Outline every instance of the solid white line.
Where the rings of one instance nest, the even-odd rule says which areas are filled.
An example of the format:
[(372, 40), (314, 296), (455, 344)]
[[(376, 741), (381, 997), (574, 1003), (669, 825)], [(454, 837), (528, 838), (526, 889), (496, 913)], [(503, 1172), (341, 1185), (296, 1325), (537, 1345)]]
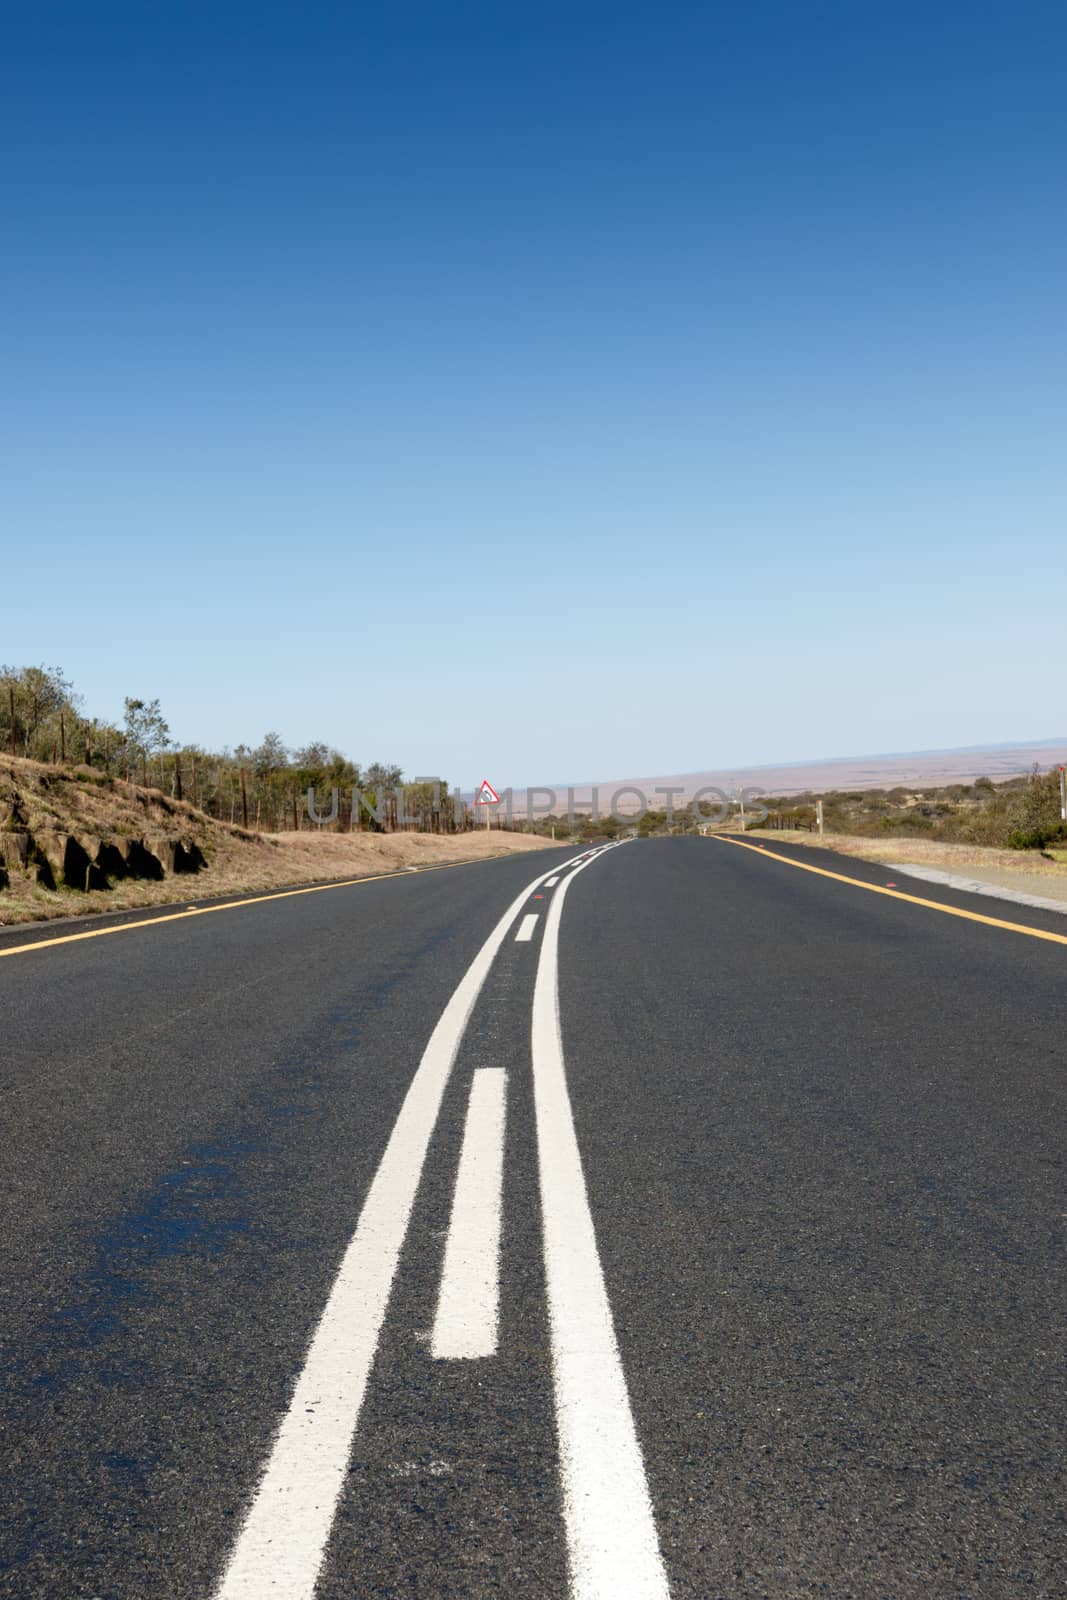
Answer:
[(516, 942), (528, 942), (532, 938), (538, 919), (538, 913), (528, 913), (522, 919), (516, 932), (515, 937)]
[(566, 1081), (558, 1003), (558, 935), (564, 895), (585, 862), (563, 883), (548, 909), (536, 977), (531, 1036), (545, 1256), (564, 1508), (573, 1600), (666, 1600), (669, 1591), (660, 1553), (651, 1502), (616, 1339), (592, 1221)]
[(516, 916), (547, 873), (527, 885), (496, 924), (450, 998), (429, 1039), (364, 1202), (354, 1236), (346, 1250), (254, 1498), (215, 1597), (220, 1600), (311, 1600), (333, 1518), (405, 1235), (441, 1100), (467, 1022), (494, 959)]
[(474, 1072), (454, 1196), (431, 1346), (432, 1357), (439, 1359), (471, 1359), (490, 1356), (496, 1351), (499, 1295), (499, 1263), (507, 1074), (501, 1069), (482, 1069)]

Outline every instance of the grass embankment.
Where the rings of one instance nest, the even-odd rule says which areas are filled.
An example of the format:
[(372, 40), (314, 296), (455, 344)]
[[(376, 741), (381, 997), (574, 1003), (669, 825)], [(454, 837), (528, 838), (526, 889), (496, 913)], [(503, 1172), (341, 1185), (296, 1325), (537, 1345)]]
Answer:
[[(552, 845), (552, 840), (533, 835), (477, 830), (456, 835), (295, 832), (276, 835), (255, 834), (211, 819), (190, 804), (87, 768), (62, 768), (4, 756), (0, 761), (0, 845), (6, 834), (7, 886), (0, 888), (0, 926), (245, 893), (455, 862), (473, 861)], [(83, 890), (66, 885), (55, 863), (57, 841), (75, 838), (91, 861), (100, 858), (100, 845), (109, 841), (121, 850), (132, 840), (141, 840), (158, 860), (168, 860), (167, 845), (194, 846), (205, 864), (198, 872), (165, 872), (158, 880), (104, 872), (106, 886)], [(53, 854), (52, 870), (45, 861), (48, 850)]]

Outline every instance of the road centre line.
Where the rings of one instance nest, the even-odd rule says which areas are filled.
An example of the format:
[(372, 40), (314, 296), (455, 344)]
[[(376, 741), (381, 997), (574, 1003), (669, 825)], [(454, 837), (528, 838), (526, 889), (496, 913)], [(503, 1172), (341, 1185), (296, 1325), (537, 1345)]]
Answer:
[(898, 890), (872, 884), (841, 873), (795, 860), (776, 851), (726, 836), (712, 834), (707, 837), (752, 851), (764, 859), (771, 858), (793, 867), (878, 894), (977, 923), (1061, 945), (1067, 945), (1067, 936), (954, 907)]
[(311, 1600), (334, 1516), (409, 1221), (444, 1091), (471, 1014), (497, 953), (530, 894), (547, 874), (523, 888), (496, 924), (452, 994), (427, 1043), (366, 1196), (355, 1231), (342, 1260), (260, 1480), (216, 1594), (218, 1600)]
[(431, 1355), (437, 1359), (474, 1359), (493, 1355), (497, 1346), (501, 1223), (507, 1075), (503, 1069), (477, 1069), (473, 1075), (431, 1343)]
[(528, 913), (522, 918), (515, 935), (515, 942), (527, 942), (531, 940), (539, 918), (539, 913)]
[(667, 1600), (669, 1591), (660, 1553), (649, 1491), (631, 1410), (594, 1231), (565, 1073), (558, 997), (559, 927), (565, 893), (587, 860), (571, 873), (553, 898), (546, 919), (535, 982), (531, 1034), (538, 1156), (558, 1438), (573, 1600)]

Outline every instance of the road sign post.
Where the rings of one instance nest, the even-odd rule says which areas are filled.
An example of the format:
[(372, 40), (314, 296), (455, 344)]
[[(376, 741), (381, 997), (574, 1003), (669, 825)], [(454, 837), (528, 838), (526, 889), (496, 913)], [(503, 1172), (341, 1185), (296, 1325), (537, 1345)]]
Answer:
[(490, 830), (490, 807), (499, 804), (499, 796), (490, 784), (487, 779), (483, 779), (475, 798), (474, 804), (484, 806), (485, 812), (486, 830)]

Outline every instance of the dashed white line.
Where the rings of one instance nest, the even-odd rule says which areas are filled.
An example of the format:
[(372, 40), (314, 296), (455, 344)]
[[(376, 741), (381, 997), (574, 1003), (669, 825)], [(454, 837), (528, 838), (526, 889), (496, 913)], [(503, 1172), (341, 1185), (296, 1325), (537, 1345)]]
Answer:
[(545, 880), (545, 888), (554, 888), (559, 881), (559, 876), (554, 876)]
[(434, 1359), (475, 1359), (492, 1355), (497, 1347), (500, 1241), (507, 1074), (503, 1069), (479, 1069), (473, 1076), (431, 1346)]
[(569, 876), (551, 902), (541, 943), (533, 1004), (532, 1052), (545, 1256), (564, 1508), (573, 1600), (666, 1600), (669, 1595), (640, 1448), (638, 1443), (594, 1231), (566, 1081), (558, 1004), (558, 931), (565, 893), (585, 862)]
[(522, 919), (514, 937), (516, 942), (527, 942), (531, 940), (539, 918), (539, 913), (528, 913)]
[(542, 883), (546, 873), (524, 888), (489, 935), (449, 1000), (427, 1044), (366, 1197), (353, 1238), (347, 1248), (257, 1490), (215, 1597), (219, 1600), (312, 1600), (388, 1303), (415, 1196), (447, 1081), (469, 1017), (496, 955), (530, 893)]

